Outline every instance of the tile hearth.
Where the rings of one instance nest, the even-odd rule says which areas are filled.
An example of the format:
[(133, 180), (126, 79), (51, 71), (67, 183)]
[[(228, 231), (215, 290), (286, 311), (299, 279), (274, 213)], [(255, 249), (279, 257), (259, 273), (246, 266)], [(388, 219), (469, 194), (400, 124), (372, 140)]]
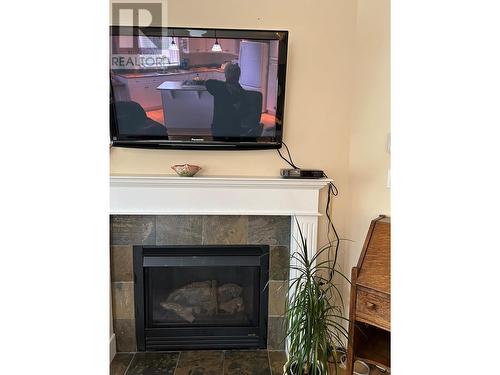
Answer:
[(158, 374), (177, 375), (281, 375), (285, 359), (285, 353), (281, 351), (251, 350), (237, 350), (233, 351), (200, 351), (129, 353), (117, 353), (111, 364), (110, 375), (154, 375)]

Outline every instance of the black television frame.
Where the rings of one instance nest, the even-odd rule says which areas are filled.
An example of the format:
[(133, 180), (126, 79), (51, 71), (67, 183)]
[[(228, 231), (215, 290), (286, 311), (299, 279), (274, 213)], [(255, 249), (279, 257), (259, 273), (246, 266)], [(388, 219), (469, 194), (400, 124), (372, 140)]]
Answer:
[(282, 147), (284, 112), (287, 56), (288, 44), (288, 31), (282, 30), (265, 30), (231, 29), (164, 27), (135, 27), (110, 26), (110, 41), (112, 36), (124, 35), (139, 36), (137, 35), (175, 37), (198, 37), (191, 34), (193, 30), (206, 32), (199, 38), (239, 38), (253, 40), (279, 40), (278, 65), (278, 81), (276, 109), (276, 127), (275, 136), (268, 142), (258, 142), (256, 138), (228, 138), (224, 141), (206, 140), (193, 140), (194, 137), (201, 138), (194, 135), (190, 139), (180, 140), (171, 140), (167, 137), (155, 136), (133, 136), (120, 134), (116, 118), (113, 89), (111, 82), (111, 68), (110, 72), (110, 131), (111, 145), (121, 147), (144, 148), (196, 149), (205, 150), (209, 149), (230, 150), (245, 149), (249, 150), (262, 149), (278, 149)]

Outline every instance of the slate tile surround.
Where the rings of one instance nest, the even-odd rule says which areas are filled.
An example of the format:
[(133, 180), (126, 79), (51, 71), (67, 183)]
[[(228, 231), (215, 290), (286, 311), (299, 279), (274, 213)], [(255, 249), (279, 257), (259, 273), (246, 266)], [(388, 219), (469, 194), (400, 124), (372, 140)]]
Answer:
[(268, 288), (269, 295), (268, 316), (283, 316), (284, 312), (286, 293), (288, 290), (288, 281), (284, 280), (273, 280), (269, 281)]
[(290, 243), (290, 216), (283, 216), (209, 215), (111, 215), (111, 245), (122, 245), (209, 244), (266, 244), (272, 246), (280, 245), (288, 248)]
[(156, 245), (197, 245), (202, 244), (202, 240), (203, 216), (195, 216), (187, 215), (185, 216), (156, 216), (156, 228), (155, 226), (156, 234)]
[(284, 350), (284, 335), (285, 337), (284, 328), (284, 317), (270, 316), (268, 319), (268, 349), (277, 350)]
[(116, 348), (117, 352), (135, 352), (137, 349), (136, 340), (135, 323), (135, 319), (119, 319), (113, 318), (113, 327), (115, 335), (116, 341)]
[(133, 281), (133, 247), (130, 245), (117, 245), (115, 246), (111, 246), (111, 277), (113, 281), (120, 282), (129, 282)]
[(132, 281), (125, 282), (112, 282), (112, 298), (113, 312), (114, 318), (119, 319), (132, 319), (135, 317), (134, 310), (134, 285)]
[(268, 334), (268, 350), (283, 350), (283, 308), (285, 300), (284, 287), (281, 294), (277, 287), (289, 278), (289, 255), (291, 218), (287, 216), (268, 216), (168, 215), (111, 215), (111, 269), (113, 318), (118, 352), (132, 352), (136, 351), (135, 328), (135, 318), (133, 300), (133, 264), (132, 257), (133, 245), (172, 245), (183, 244), (187, 245), (214, 244), (270, 244), (270, 280)]
[(245, 244), (249, 243), (248, 238), (248, 216), (204, 216), (203, 220), (202, 243), (207, 245), (218, 244)]
[(111, 215), (111, 241), (112, 245), (155, 245), (156, 237), (156, 217), (149, 215)]

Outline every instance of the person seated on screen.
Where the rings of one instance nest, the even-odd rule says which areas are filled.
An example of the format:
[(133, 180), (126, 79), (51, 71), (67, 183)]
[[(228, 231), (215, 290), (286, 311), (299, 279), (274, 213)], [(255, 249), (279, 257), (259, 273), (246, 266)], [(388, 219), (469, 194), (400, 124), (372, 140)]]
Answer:
[(224, 70), (225, 76), (225, 82), (220, 80), (210, 79), (205, 82), (207, 90), (214, 98), (214, 104), (212, 126), (212, 134), (214, 138), (219, 137), (236, 137), (240, 136), (240, 114), (245, 92), (239, 83), (241, 71), (238, 64), (227, 64)]
[(140, 104), (133, 101), (119, 101), (114, 104), (117, 123), (120, 133), (124, 135), (143, 136), (159, 136), (166, 137), (168, 136), (166, 127), (159, 123), (149, 118)]

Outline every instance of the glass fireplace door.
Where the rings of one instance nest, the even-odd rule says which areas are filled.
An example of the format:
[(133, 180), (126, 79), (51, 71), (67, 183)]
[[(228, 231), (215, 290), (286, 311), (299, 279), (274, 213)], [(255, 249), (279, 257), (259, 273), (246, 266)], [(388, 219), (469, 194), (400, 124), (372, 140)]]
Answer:
[(146, 298), (146, 302), (149, 306), (148, 326), (156, 327), (171, 326), (253, 326), (258, 324), (259, 314), (259, 292), (260, 278), (259, 267), (238, 265), (240, 266), (186, 266), (156, 267), (148, 269), (148, 286), (149, 292)]
[(233, 348), (266, 348), (268, 308), (269, 246), (263, 245), (201, 245), (199, 246), (134, 246), (134, 271), (135, 283), (134, 287), (137, 343), (138, 350), (228, 349)]

